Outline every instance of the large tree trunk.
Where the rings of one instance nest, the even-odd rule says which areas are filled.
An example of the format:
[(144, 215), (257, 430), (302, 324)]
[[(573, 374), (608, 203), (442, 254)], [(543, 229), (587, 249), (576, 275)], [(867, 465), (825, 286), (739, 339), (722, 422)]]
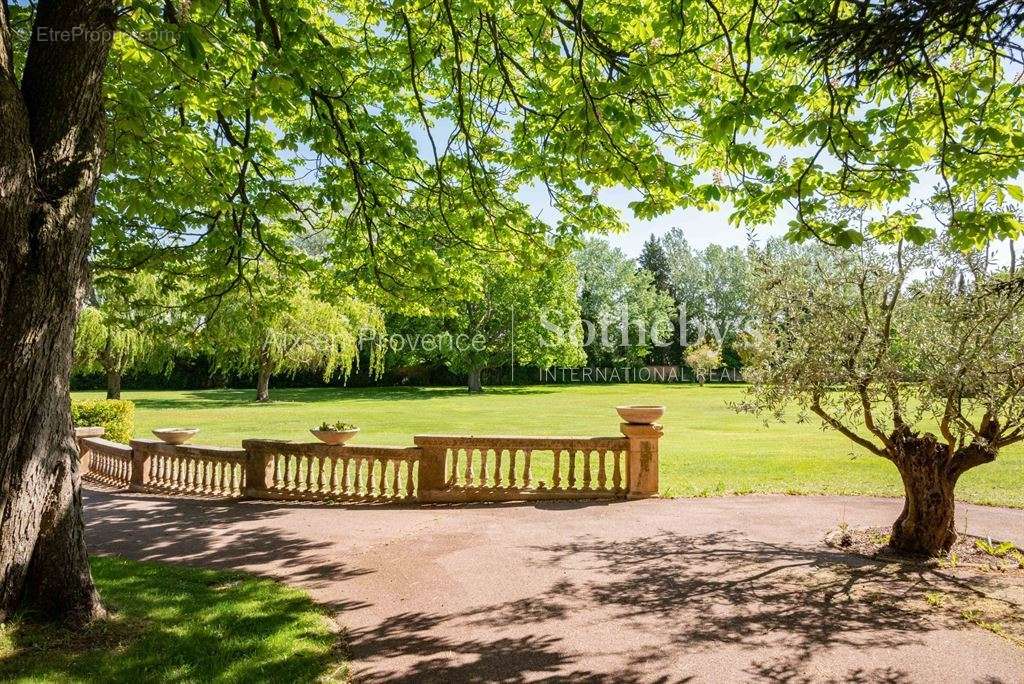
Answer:
[(269, 366), (265, 364), (261, 364), (258, 373), (256, 399), (257, 402), (269, 402), (269, 383), (271, 375), (271, 370)]
[[(115, 21), (115, 4), (108, 0), (40, 1), (20, 87), (16, 80), (6, 6), (0, 8), (0, 333), (0, 495), (0, 622), (22, 607), (31, 607), (44, 616), (86, 621), (103, 613), (90, 573), (83, 534), (78, 459), (69, 410), (69, 378), (74, 328), (86, 285), (91, 221), (103, 147), (102, 79)], [(79, 33), (83, 29), (91, 34), (72, 40), (54, 39)]]
[(917, 434), (905, 427), (895, 430), (891, 436), (888, 454), (899, 470), (905, 490), (904, 508), (893, 526), (890, 547), (899, 552), (910, 555), (939, 556), (948, 552), (957, 540), (955, 528), (955, 488), (960, 475), (974, 467), (994, 461), (998, 453), (998, 423), (987, 418), (982, 423), (978, 438), (954, 451), (950, 446), (931, 434)]
[(955, 510), (954, 490), (956, 482), (933, 464), (920, 462), (901, 464), (899, 468), (905, 491), (904, 508), (893, 526), (890, 546), (901, 553), (913, 555), (938, 556), (948, 552), (957, 539), (954, 520)]
[(482, 383), (482, 368), (476, 368), (470, 370), (468, 374), (468, 391), (471, 393), (478, 393), (483, 392)]
[(894, 523), (890, 545), (894, 550), (911, 555), (938, 556), (947, 552), (957, 540), (954, 521), (955, 505), (953, 493), (959, 474), (950, 468), (949, 447), (930, 434), (919, 435), (906, 432), (893, 434), (894, 460), (902, 478), (904, 495), (903, 510)]
[(121, 389), (122, 377), (120, 372), (115, 369), (108, 369), (106, 372), (107, 390), (106, 397), (109, 400), (119, 400), (121, 397)]
[(101, 364), (105, 371), (106, 375), (107, 392), (106, 397), (109, 400), (119, 400), (121, 389), (121, 375), (115, 355), (112, 352), (112, 333), (108, 332), (106, 342), (103, 350), (99, 357)]

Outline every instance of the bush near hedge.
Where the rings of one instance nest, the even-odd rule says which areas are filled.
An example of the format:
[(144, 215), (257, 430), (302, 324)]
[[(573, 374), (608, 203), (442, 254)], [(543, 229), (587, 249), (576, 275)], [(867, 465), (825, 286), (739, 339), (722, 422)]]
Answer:
[(71, 413), (74, 427), (101, 427), (105, 429), (104, 438), (113, 441), (124, 443), (128, 443), (134, 434), (134, 415), (135, 407), (133, 402), (125, 400), (83, 400), (71, 402)]

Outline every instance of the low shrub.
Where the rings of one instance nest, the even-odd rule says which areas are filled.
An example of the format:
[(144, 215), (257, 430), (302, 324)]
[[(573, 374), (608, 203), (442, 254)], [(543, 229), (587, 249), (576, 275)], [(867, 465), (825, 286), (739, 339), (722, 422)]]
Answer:
[(105, 428), (104, 438), (121, 443), (128, 443), (134, 434), (134, 415), (135, 407), (133, 402), (125, 400), (85, 400), (71, 402), (71, 411), (73, 423), (76, 427), (101, 427)]

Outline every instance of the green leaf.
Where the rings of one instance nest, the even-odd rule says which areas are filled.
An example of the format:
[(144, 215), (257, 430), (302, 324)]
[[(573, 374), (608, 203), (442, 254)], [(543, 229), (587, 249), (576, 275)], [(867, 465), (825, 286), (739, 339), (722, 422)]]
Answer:
[(844, 247), (859, 246), (864, 243), (864, 237), (862, 233), (855, 229), (846, 229), (836, 234), (836, 242), (839, 246)]
[(199, 26), (192, 24), (188, 24), (182, 29), (181, 36), (181, 43), (190, 59), (197, 62), (202, 60), (205, 55), (205, 49), (201, 39)]

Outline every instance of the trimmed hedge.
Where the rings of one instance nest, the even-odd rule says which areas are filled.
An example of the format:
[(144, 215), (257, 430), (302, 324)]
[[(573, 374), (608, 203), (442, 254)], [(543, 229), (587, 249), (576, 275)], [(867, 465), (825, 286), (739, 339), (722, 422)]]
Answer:
[(125, 400), (84, 400), (71, 402), (71, 412), (73, 423), (76, 427), (105, 427), (104, 439), (124, 443), (128, 443), (134, 434), (134, 413), (135, 407), (133, 402)]

